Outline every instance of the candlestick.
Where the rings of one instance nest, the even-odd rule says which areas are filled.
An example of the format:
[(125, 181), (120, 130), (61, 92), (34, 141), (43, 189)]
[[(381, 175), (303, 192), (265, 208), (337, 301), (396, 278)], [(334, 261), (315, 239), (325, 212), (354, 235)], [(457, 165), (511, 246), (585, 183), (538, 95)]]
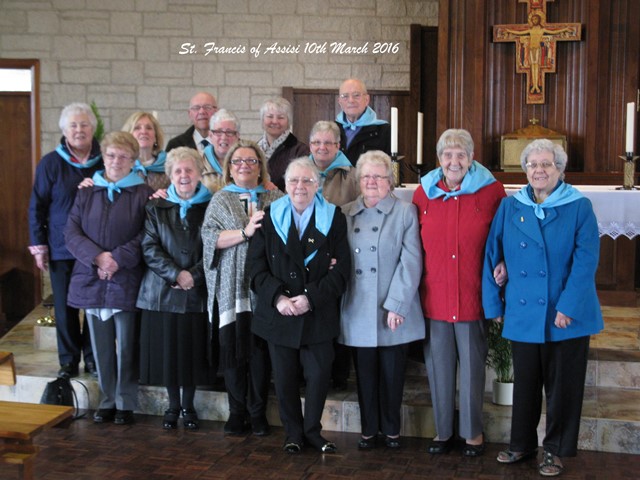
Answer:
[(418, 165), (422, 165), (423, 143), (423, 116), (424, 116), (422, 112), (418, 112), (417, 121), (417, 143), (416, 162)]
[(391, 107), (391, 154), (398, 153), (398, 109), (395, 107)]
[(623, 178), (623, 187), (617, 187), (617, 189), (632, 190), (638, 190), (634, 185), (635, 177), (635, 162), (640, 157), (634, 156), (632, 152), (628, 152), (624, 155), (618, 156), (624, 161)]
[(635, 110), (636, 110), (634, 101), (629, 103), (627, 103), (626, 129), (626, 145), (625, 152), (630, 153), (628, 152), (634, 153), (634, 130)]

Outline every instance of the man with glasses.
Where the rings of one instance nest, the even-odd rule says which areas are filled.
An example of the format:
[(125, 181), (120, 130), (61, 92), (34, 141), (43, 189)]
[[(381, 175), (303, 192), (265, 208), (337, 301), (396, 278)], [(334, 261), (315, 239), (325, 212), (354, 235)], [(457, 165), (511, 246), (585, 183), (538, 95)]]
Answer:
[(357, 79), (346, 79), (339, 88), (338, 102), (342, 110), (336, 117), (336, 121), (340, 129), (341, 135), (340, 145), (343, 152), (354, 166), (361, 154), (371, 150), (381, 150), (390, 155), (391, 142), (390, 133), (390, 126), (388, 122), (378, 119), (374, 110), (369, 107), (370, 98), (364, 83)]
[(196, 149), (202, 154), (205, 148), (210, 142), (207, 137), (209, 132), (209, 124), (210, 118), (218, 111), (217, 101), (213, 95), (205, 92), (199, 92), (191, 98), (188, 113), (190, 119), (192, 124), (185, 132), (171, 139), (167, 144), (166, 151), (168, 152), (172, 149), (180, 146), (184, 146)]

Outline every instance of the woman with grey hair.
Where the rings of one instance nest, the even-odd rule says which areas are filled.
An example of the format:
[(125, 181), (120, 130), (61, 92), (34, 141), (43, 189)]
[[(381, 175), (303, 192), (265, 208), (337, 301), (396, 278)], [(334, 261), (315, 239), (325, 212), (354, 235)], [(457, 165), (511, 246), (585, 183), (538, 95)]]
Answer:
[(422, 255), (416, 209), (413, 204), (400, 200), (391, 194), (393, 182), (390, 157), (385, 152), (373, 150), (360, 155), (356, 168), (361, 195), (343, 207), (347, 221), (348, 237), (352, 255), (352, 272), (347, 290), (342, 299), (340, 343), (352, 347), (357, 381), (361, 423), (361, 438), (358, 444), (358, 449), (370, 449), (376, 446), (378, 433), (382, 432), (387, 448), (400, 448), (401, 410), (404, 382), (404, 373), (409, 343), (425, 338), (425, 323), (420, 304), (418, 288), (420, 282)]
[(250, 293), (247, 254), (249, 242), (262, 225), (264, 210), (270, 203), (283, 195), (279, 190), (268, 190), (266, 186), (269, 179), (263, 153), (256, 143), (248, 140), (239, 140), (228, 151), (223, 164), (223, 178), (226, 185), (213, 196), (206, 211), (202, 232), (204, 248), (204, 268), (208, 291), (208, 311), (212, 328), (219, 337), (220, 355), (220, 369), (223, 374), (228, 395), (230, 415), (224, 427), (225, 434), (236, 435), (246, 433), (250, 427), (255, 435), (261, 436), (269, 433), (266, 411), (270, 376), (267, 346), (250, 332), (252, 313), (255, 307)]
[(203, 252), (201, 228), (211, 193), (201, 182), (204, 162), (197, 150), (186, 147), (177, 147), (168, 153), (165, 165), (167, 177), (171, 180), (166, 199), (157, 198), (147, 202), (142, 252), (147, 268), (140, 287), (136, 306), (142, 310), (140, 345), (140, 383), (163, 386), (167, 389), (169, 405), (163, 416), (163, 429), (175, 429), (180, 415), (187, 430), (199, 429), (198, 418), (194, 404), (196, 385), (211, 385), (216, 377), (218, 348), (212, 348), (208, 341), (208, 320), (206, 312), (207, 292), (202, 261)]
[[(339, 300), (345, 289), (350, 269), (350, 262), (345, 219), (339, 208), (325, 200), (318, 192), (319, 173), (309, 158), (300, 158), (290, 162), (285, 175), (288, 195), (272, 203), (266, 210), (259, 228), (249, 247), (249, 258), (251, 287), (258, 297), (251, 330), (267, 342), (272, 363), (280, 416), (286, 435), (283, 450), (291, 454), (298, 454), (306, 443), (322, 453), (332, 453), (337, 450), (336, 445), (321, 436), (321, 418), (329, 387), (333, 352), (333, 341), (339, 333)], [(301, 370), (306, 381), (304, 412), (301, 404), (298, 375)]]
[(202, 176), (202, 183), (209, 189), (211, 193), (215, 193), (225, 185), (224, 174), (222, 163), (230, 148), (234, 144), (239, 140), (240, 128), (240, 121), (235, 114), (226, 109), (220, 109), (210, 118), (210, 128), (208, 136), (208, 140), (209, 144), (203, 149), (203, 155), (205, 160), (204, 169)]
[(82, 103), (71, 103), (62, 110), (59, 121), (62, 136), (56, 149), (43, 157), (37, 166), (28, 214), (30, 238), (29, 249), (39, 269), (43, 272), (49, 271), (53, 293), (59, 363), (60, 367), (58, 375), (62, 377), (76, 377), (79, 373), (79, 364), (84, 354), (84, 368), (86, 372), (97, 375), (88, 325), (81, 326), (78, 309), (66, 305), (74, 258), (65, 245), (63, 231), (80, 183), (103, 167), (100, 145), (94, 138), (97, 120), (89, 105)]
[[(488, 350), (486, 334), (487, 330), (482, 311), (481, 282), (485, 241), (494, 215), (505, 192), (503, 187), (486, 168), (474, 159), (474, 143), (468, 131), (461, 129), (448, 129), (440, 136), (436, 148), (440, 167), (424, 175), (412, 199), (419, 212), (420, 231), (424, 253), (422, 280), (420, 290), (423, 312), (428, 321), (424, 352), (434, 412), (436, 436), (428, 447), (430, 454), (445, 454), (451, 451), (455, 443), (456, 387), (459, 383), (459, 435), (466, 440), (461, 453), (469, 458), (483, 455), (485, 447), (483, 429), (483, 405), (485, 381), (485, 361)], [(505, 275), (501, 265), (496, 265), (496, 279), (503, 283)]]
[(265, 154), (269, 174), (272, 182), (281, 190), (285, 190), (284, 174), (288, 164), (293, 159), (310, 154), (309, 146), (298, 140), (291, 131), (292, 118), (293, 114), (290, 102), (283, 98), (279, 97), (264, 101), (260, 109), (260, 117), (264, 133), (258, 144)]
[[(538, 472), (544, 476), (557, 476), (563, 471), (562, 457), (576, 455), (590, 338), (603, 329), (603, 321), (596, 291), (595, 278), (599, 255), (599, 236), (596, 218), (590, 201), (577, 190), (562, 180), (567, 159), (562, 147), (544, 138), (530, 143), (521, 153), (521, 163), (529, 183), (514, 195), (503, 200), (495, 216), (487, 239), (482, 288), (485, 317), (504, 322), (503, 336), (511, 341), (514, 373), (513, 413), (509, 448), (499, 453), (496, 461), (509, 464), (537, 456), (538, 443), (537, 426), (541, 416), (543, 387), (546, 400), (546, 433), (542, 443), (544, 452)], [(492, 271), (503, 260), (511, 274), (504, 290), (494, 280)]]

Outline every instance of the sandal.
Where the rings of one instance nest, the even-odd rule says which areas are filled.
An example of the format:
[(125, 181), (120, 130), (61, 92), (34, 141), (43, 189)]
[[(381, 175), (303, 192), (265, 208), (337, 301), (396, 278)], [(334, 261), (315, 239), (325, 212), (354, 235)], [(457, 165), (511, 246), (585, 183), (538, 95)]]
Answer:
[(557, 476), (561, 474), (563, 470), (564, 466), (556, 462), (556, 458), (558, 458), (558, 462), (560, 461), (558, 457), (554, 456), (551, 452), (545, 450), (543, 457), (543, 462), (539, 464), (539, 471), (540, 475), (544, 476), (549, 477)]
[(533, 458), (537, 455), (537, 448), (527, 452), (515, 452), (510, 450), (506, 450), (500, 451), (496, 459), (500, 463), (506, 464), (510, 464), (522, 461)]

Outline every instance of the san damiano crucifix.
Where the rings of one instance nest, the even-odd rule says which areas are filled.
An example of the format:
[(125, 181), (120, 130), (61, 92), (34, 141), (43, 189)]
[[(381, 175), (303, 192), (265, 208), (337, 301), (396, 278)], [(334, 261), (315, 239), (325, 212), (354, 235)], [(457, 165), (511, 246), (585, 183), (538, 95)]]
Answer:
[(527, 82), (526, 99), (527, 104), (545, 104), (545, 74), (556, 72), (556, 41), (581, 41), (581, 23), (547, 23), (546, 18), (547, 2), (555, 0), (518, 0), (518, 3), (528, 3), (528, 24), (517, 24), (495, 25), (493, 29), (493, 42), (516, 42), (516, 73), (525, 73)]

